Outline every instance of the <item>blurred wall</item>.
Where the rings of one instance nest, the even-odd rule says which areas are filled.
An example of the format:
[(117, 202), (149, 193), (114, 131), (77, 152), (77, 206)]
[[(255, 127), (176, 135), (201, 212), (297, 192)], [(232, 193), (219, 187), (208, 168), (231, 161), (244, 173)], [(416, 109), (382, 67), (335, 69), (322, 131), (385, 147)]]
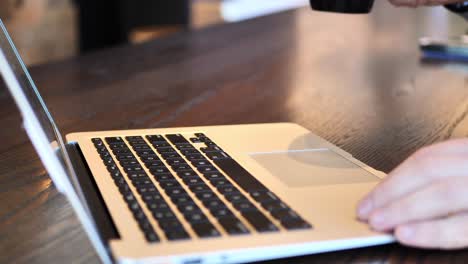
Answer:
[[(5, 23), (21, 53), (23, 58), (28, 65), (38, 64), (70, 57), (78, 54), (79, 46), (78, 17), (78, 12), (73, 0), (0, 0), (0, 17)], [(219, 12), (219, 4), (221, 0), (191, 0), (193, 4), (192, 15), (192, 27), (197, 28), (216, 23), (222, 22)], [(147, 29), (136, 30), (130, 39), (136, 42), (148, 41), (147, 40), (174, 32), (171, 28), (167, 29), (163, 28), (162, 31), (151, 29), (149, 33)]]
[(77, 50), (77, 44), (76, 13), (71, 0), (0, 0), (0, 16), (4, 21), (23, 58), (28, 65), (37, 64), (49, 61), (64, 58), (75, 55)]

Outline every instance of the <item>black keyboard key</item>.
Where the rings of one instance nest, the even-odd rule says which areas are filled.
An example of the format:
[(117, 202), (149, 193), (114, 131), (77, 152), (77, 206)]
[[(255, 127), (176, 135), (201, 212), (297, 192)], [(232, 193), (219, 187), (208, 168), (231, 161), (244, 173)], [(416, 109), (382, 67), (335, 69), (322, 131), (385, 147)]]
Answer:
[(158, 143), (156, 142), (151, 144), (153, 145), (152, 146), (155, 148), (167, 148), (172, 146), (169, 143), (165, 142)]
[(278, 210), (286, 210), (290, 209), (285, 203), (278, 201), (272, 201), (274, 202), (269, 202), (261, 203), (262, 207), (266, 210), (270, 212), (272, 212)]
[(201, 166), (197, 167), (197, 170), (201, 173), (203, 174), (206, 173), (218, 172), (218, 171), (214, 166), (208, 165), (210, 166)]
[(222, 218), (218, 220), (220, 224), (228, 234), (233, 235), (237, 235), (246, 234), (250, 233), (246, 226), (236, 218)]
[(200, 154), (187, 154), (189, 155), (185, 155), (185, 156), (192, 164), (197, 161), (206, 161), (205, 157), (204, 157)]
[(142, 231), (147, 232), (154, 231), (154, 230), (147, 218), (145, 219), (141, 219), (138, 223)]
[(132, 179), (132, 183), (136, 186), (149, 185), (153, 185), (153, 182), (148, 178), (150, 177), (142, 177), (138, 178)]
[(138, 212), (142, 212), (140, 207), (137, 201), (135, 199), (135, 201), (128, 203), (128, 206), (129, 208), (134, 214)]
[(222, 179), (226, 179), (226, 177), (219, 172), (212, 172), (208, 173), (205, 173), (204, 176), (206, 179), (210, 181), (215, 180)]
[(134, 142), (130, 142), (130, 144), (134, 149), (137, 148), (142, 147), (146, 148), (151, 149), (149, 145), (144, 141), (132, 141)]
[(136, 199), (132, 193), (126, 193), (128, 194), (124, 195), (124, 198), (128, 205), (129, 204), (133, 202), (137, 200)]
[(160, 161), (160, 160), (157, 156), (156, 154), (150, 154), (148, 155), (139, 155), (139, 157), (142, 161), (146, 163), (147, 162), (149, 162)]
[(301, 219), (299, 220), (286, 220), (281, 222), (282, 226), (288, 230), (292, 230), (307, 229), (311, 229), (312, 227), (310, 224)]
[(141, 166), (137, 165), (138, 166), (124, 166), (124, 170), (128, 173), (135, 172), (144, 172), (144, 170)]
[(190, 238), (186, 231), (182, 229), (174, 229), (170, 230), (167, 230), (165, 233), (166, 236), (168, 240), (172, 241), (177, 240), (183, 240), (188, 239)]
[(180, 145), (176, 145), (176, 148), (182, 151), (185, 150), (191, 150), (196, 149), (193, 145), (189, 144), (178, 144)]
[(108, 167), (110, 165), (115, 165), (115, 163), (113, 159), (105, 159), (107, 160), (103, 160), (104, 164)]
[(246, 200), (239, 200), (241, 201), (234, 202), (233, 205), (236, 209), (242, 212), (251, 211), (258, 211), (258, 210), (250, 201)]
[(164, 202), (159, 201), (157, 202), (151, 202), (147, 203), (148, 210), (152, 211), (153, 212), (161, 210), (165, 210), (170, 209), (168, 204)]
[(210, 211), (216, 209), (225, 207), (225, 205), (219, 198), (215, 198), (217, 199), (203, 200), (202, 202), (206, 208), (207, 207)]
[(217, 152), (215, 153), (223, 152), (223, 151), (220, 147), (216, 146), (212, 146), (208, 147), (202, 148), (200, 150), (204, 153)]
[(155, 153), (151, 150), (136, 150), (138, 151), (134, 151), (139, 155), (137, 156), (153, 155)]
[(125, 179), (122, 177), (117, 177), (113, 179), (115, 180), (114, 181), (118, 187), (119, 186), (125, 184), (127, 184)]
[(196, 195), (199, 200), (203, 202), (206, 201), (208, 201), (218, 199), (217, 195), (215, 193), (211, 192), (200, 192), (202, 193), (197, 193)]
[(145, 137), (149, 140), (149, 141), (153, 143), (156, 142), (160, 143), (161, 142), (167, 142), (165, 138), (161, 135), (149, 135)]
[(158, 224), (166, 233), (166, 231), (175, 230), (182, 230), (184, 229), (182, 225), (178, 219), (174, 218), (175, 219), (172, 219), (164, 221), (159, 221)]
[(192, 138), (189, 140), (193, 143), (201, 143), (202, 141), (197, 138)]
[(123, 139), (120, 137), (106, 137), (105, 139), (106, 141), (109, 145), (114, 144), (123, 144), (125, 143)]
[(106, 164), (106, 166), (109, 172), (111, 173), (117, 170), (118, 170), (118, 168), (116, 164), (112, 161), (112, 163), (108, 164)]
[(127, 145), (124, 143), (115, 143), (108, 146), (112, 149), (111, 150), (125, 149), (128, 149)]
[(210, 182), (213, 186), (217, 187), (232, 186), (231, 182), (229, 180), (225, 179), (211, 179)]
[(265, 216), (260, 212), (256, 211), (247, 211), (242, 213), (243, 217), (259, 232), (267, 232), (278, 231), (279, 229)]
[(168, 148), (159, 148), (157, 149), (158, 153), (163, 154), (170, 154), (177, 153), (176, 150), (171, 147), (166, 147)]
[(203, 133), (195, 133), (194, 135), (198, 138), (203, 137), (207, 138), (205, 134)]
[(177, 153), (164, 153), (160, 155), (164, 158), (163, 159), (167, 160), (170, 159), (182, 159), (180, 155)]
[(173, 175), (169, 173), (163, 173), (159, 174), (155, 174), (154, 176), (155, 180), (159, 182), (166, 181), (174, 180), (175, 179)]
[(238, 163), (232, 159), (220, 159), (214, 161), (217, 166), (221, 168), (224, 172), (242, 188), (248, 192), (252, 191), (261, 190), (269, 190), (246, 170)]
[(127, 175), (131, 180), (139, 178), (146, 178), (149, 176), (144, 172), (128, 172)]
[(176, 218), (175, 214), (169, 209), (165, 209), (167, 210), (158, 210), (151, 212), (153, 213), (153, 217), (158, 221), (164, 221)]
[(184, 150), (180, 150), (180, 151), (184, 156), (195, 155), (201, 155), (199, 151), (195, 149), (186, 149)]
[(232, 203), (235, 203), (243, 201), (247, 201), (246, 197), (243, 194), (239, 193), (229, 193), (225, 195), (226, 200), (227, 200)]
[(119, 172), (121, 171), (117, 169), (110, 172), (111, 177), (115, 179), (120, 178), (124, 177), (123, 176), (121, 172)]
[(149, 169), (152, 174), (155, 175), (161, 174), (165, 174), (169, 173), (169, 170), (165, 167), (154, 167), (150, 169)]
[(249, 193), (252, 198), (258, 202), (262, 203), (263, 202), (271, 202), (275, 201), (279, 202), (280, 200), (275, 194), (270, 191), (253, 191)]
[(139, 165), (138, 161), (134, 160), (121, 160), (123, 161), (119, 161), (120, 165), (124, 167), (130, 166), (134, 166)]
[(184, 215), (185, 219), (190, 223), (193, 224), (195, 223), (208, 222), (208, 221), (207, 217), (202, 213), (204, 212), (199, 211), (191, 214), (188, 214)]
[(137, 186), (137, 191), (142, 195), (143, 195), (147, 193), (153, 193), (158, 192), (157, 188), (153, 185), (148, 185), (144, 186)]
[(191, 167), (187, 164), (176, 164), (171, 166), (172, 168), (175, 172), (192, 171)]
[(272, 211), (270, 214), (275, 218), (281, 221), (286, 220), (300, 220), (301, 218), (297, 213), (292, 210), (275, 210), (277, 211)]
[(177, 175), (182, 178), (197, 178), (199, 177), (198, 174), (197, 174), (192, 170), (190, 170), (185, 171), (177, 172)]
[(208, 222), (204, 223), (196, 223), (192, 225), (192, 228), (197, 235), (201, 238), (217, 237), (221, 236), (220, 235), (219, 231), (210, 223)]
[(231, 193), (238, 193), (239, 191), (236, 187), (232, 186), (219, 186), (221, 187), (217, 188), (220, 193), (224, 195)]
[(122, 184), (118, 185), (119, 189), (119, 191), (123, 194), (131, 192), (131, 190), (129, 186), (125, 183), (126, 184)]
[(135, 201), (130, 203), (129, 202), (128, 207), (133, 213), (133, 214), (137, 220), (145, 219), (143, 211), (141, 210), (140, 206), (137, 201)]
[(191, 186), (202, 184), (204, 184), (204, 182), (201, 178), (197, 177), (193, 177), (189, 178), (183, 178), (183, 181), (186, 185)]
[(113, 149), (112, 152), (116, 155), (121, 155), (121, 154), (123, 155), (131, 153), (132, 152), (128, 149)]
[(114, 181), (115, 182), (117, 186), (119, 186), (123, 184), (127, 184), (125, 178), (122, 176), (118, 176), (120, 177), (113, 177)]
[(166, 135), (166, 137), (171, 143), (175, 145), (182, 144), (190, 144), (190, 142), (186, 140), (184, 136), (180, 134), (168, 134), (170, 135)]
[(149, 162), (145, 162), (145, 166), (149, 169), (157, 167), (165, 167), (164, 163), (160, 161), (147, 161)]
[(112, 158), (109, 152), (102, 152), (104, 153), (100, 153), (100, 156), (103, 161), (105, 161), (109, 159), (113, 159)]
[(194, 201), (193, 200), (189, 195), (185, 194), (184, 195), (180, 195), (171, 197), (172, 202), (177, 205), (182, 204), (190, 203)]
[(223, 152), (211, 152), (206, 154), (209, 159), (214, 160), (225, 159), (229, 159), (231, 158), (227, 153)]
[(99, 154), (100, 152), (101, 156), (103, 154), (107, 154), (109, 153), (107, 149), (103, 144), (102, 146), (98, 147), (96, 147), (96, 148)]
[(172, 197), (182, 195), (187, 194), (185, 190), (184, 189), (180, 187), (181, 188), (175, 188), (167, 189), (165, 190), (167, 195), (172, 198)]
[(129, 141), (143, 140), (144, 139), (140, 136), (126, 136), (128, 137), (124, 137)]
[(166, 162), (171, 166), (175, 165), (186, 164), (185, 160), (181, 158), (170, 158), (172, 159), (167, 159)]
[(195, 167), (199, 167), (211, 165), (211, 164), (208, 160), (204, 159), (205, 160), (201, 159), (203, 160), (195, 160), (191, 162)]
[(132, 154), (118, 154), (120, 155), (116, 155), (116, 156), (119, 161), (126, 160), (136, 160), (135, 156)]
[(132, 147), (137, 153), (142, 150), (146, 150), (150, 151), (152, 149), (147, 145), (139, 144), (141, 145), (131, 145), (134, 147)]
[(197, 185), (189, 186), (189, 189), (196, 194), (198, 193), (205, 192), (212, 192), (212, 190), (205, 184), (199, 184)]
[(210, 211), (212, 215), (218, 219), (229, 217), (234, 217), (234, 215), (230, 209), (226, 207), (221, 207), (217, 208), (212, 208)]
[(98, 147), (104, 146), (104, 145), (103, 141), (99, 138), (93, 138), (92, 141), (95, 146)]
[(164, 181), (160, 182), (160, 186), (164, 189), (170, 189), (177, 188), (181, 188), (181, 187), (180, 183), (176, 180), (172, 180), (174, 181)]
[(163, 196), (158, 192), (154, 192), (152, 193), (146, 193), (142, 195), (141, 196), (144, 201), (148, 204), (155, 203), (164, 203), (165, 201)]
[(199, 207), (192, 201), (184, 204), (178, 204), (177, 206), (180, 212), (185, 215), (187, 214), (191, 214), (200, 212), (201, 211)]
[(198, 139), (203, 142), (205, 143), (210, 142), (212, 142), (212, 140), (207, 137), (199, 137)]
[(206, 159), (202, 156), (204, 155), (198, 154), (188, 154), (184, 156), (190, 161), (203, 160), (204, 160)]
[(151, 243), (159, 242), (160, 240), (156, 233), (155, 233), (153, 229), (152, 231), (146, 231), (145, 234), (146, 240)]

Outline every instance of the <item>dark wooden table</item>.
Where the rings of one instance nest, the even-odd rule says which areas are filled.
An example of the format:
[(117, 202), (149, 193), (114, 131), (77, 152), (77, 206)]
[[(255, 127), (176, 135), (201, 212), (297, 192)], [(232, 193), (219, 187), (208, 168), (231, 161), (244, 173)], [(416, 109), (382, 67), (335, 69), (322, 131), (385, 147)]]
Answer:
[[(196, 32), (184, 33), (136, 47), (122, 47), (63, 62), (32, 68), (32, 74), (64, 134), (79, 131), (181, 126), (292, 121), (300, 124), (343, 148), (373, 167), (388, 172), (418, 148), (434, 142), (468, 135), (468, 88), (466, 84), (466, 66), (453, 64), (434, 64), (421, 61), (417, 46), (418, 37), (427, 34), (445, 35), (458, 34), (465, 30), (464, 22), (440, 9), (412, 11), (392, 8), (380, 0), (372, 16), (346, 16), (315, 13), (307, 9), (284, 13), (237, 24), (219, 26)], [(18, 113), (9, 96), (2, 92), (0, 96), (0, 234), (0, 263), (97, 263), (98, 259), (66, 199), (58, 194), (22, 129)], [(468, 251), (439, 252), (412, 249), (394, 245), (309, 256), (272, 262), (321, 263), (468, 263)]]

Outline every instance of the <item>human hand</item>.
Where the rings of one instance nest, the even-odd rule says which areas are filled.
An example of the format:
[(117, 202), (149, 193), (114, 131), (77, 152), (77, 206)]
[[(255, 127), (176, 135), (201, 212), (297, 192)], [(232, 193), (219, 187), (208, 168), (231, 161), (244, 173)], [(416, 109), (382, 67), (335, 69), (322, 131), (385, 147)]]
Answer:
[(443, 5), (456, 3), (460, 2), (464, 2), (465, 1), (457, 0), (389, 0), (393, 5), (398, 6), (414, 7), (425, 6), (430, 6)]
[(454, 249), (468, 247), (468, 139), (458, 139), (424, 148), (417, 152), (392, 172), (369, 194), (361, 201), (358, 207), (358, 217), (362, 220), (368, 222), (372, 228), (378, 231), (393, 231), (396, 238), (401, 244), (425, 248)]

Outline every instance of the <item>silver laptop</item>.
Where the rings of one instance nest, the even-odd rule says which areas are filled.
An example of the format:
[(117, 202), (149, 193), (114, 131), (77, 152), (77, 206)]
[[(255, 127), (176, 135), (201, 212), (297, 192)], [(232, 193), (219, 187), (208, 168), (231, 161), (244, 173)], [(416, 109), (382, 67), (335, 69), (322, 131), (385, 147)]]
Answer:
[(63, 138), (3, 25), (0, 20), (0, 71), (22, 115), (25, 129), (57, 189), (68, 198), (102, 262), (140, 263), (238, 263), (294, 256), (389, 243), (394, 240), (391, 236), (373, 232), (364, 224), (356, 220), (355, 207), (359, 199), (374, 186), (384, 175), (355, 159), (349, 154), (298, 125), (289, 123), (173, 128), (73, 133)]

